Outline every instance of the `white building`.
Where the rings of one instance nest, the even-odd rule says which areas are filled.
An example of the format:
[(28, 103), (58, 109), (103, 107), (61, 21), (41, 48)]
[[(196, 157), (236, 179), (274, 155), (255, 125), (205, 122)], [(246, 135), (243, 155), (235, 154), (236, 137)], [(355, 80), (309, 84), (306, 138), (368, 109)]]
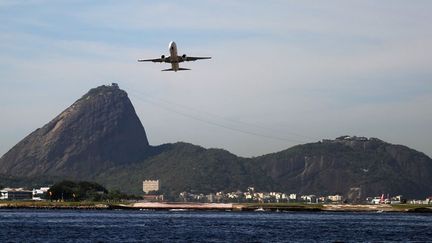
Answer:
[(150, 192), (151, 191), (159, 191), (160, 187), (160, 181), (158, 180), (144, 180), (143, 183), (143, 190), (146, 194)]
[(375, 197), (371, 200), (371, 204), (380, 204), (382, 200), (381, 197)]
[(335, 194), (337, 195), (331, 195), (327, 197), (327, 199), (333, 202), (340, 202), (342, 201), (342, 197), (343, 196), (339, 195)]
[(49, 192), (47, 191), (51, 188), (49, 187), (42, 187), (38, 189), (33, 189), (33, 191), (32, 191), (34, 196), (37, 195), (42, 195), (47, 192)]
[(42, 200), (43, 195), (47, 193), (50, 188), (51, 187), (42, 187), (38, 189), (33, 188), (35, 189), (32, 190), (33, 196), (33, 200)]
[(25, 190), (22, 188), (5, 188), (1, 190), (0, 191), (0, 199), (3, 200), (31, 200), (33, 197), (32, 191), (26, 190)]
[(0, 191), (0, 200), (3, 200), (8, 199), (8, 191), (4, 189), (3, 189), (1, 190)]
[(304, 202), (309, 203), (318, 203), (317, 198), (315, 195), (305, 195), (301, 196), (301, 198)]

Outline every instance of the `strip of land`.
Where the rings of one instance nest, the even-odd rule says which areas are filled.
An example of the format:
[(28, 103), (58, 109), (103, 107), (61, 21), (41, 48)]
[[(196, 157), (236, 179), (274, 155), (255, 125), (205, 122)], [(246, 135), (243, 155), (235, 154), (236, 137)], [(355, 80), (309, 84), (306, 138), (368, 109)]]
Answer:
[(0, 202), (0, 209), (17, 209), (21, 208), (36, 209), (104, 209), (108, 210), (112, 209), (135, 210), (196, 210), (229, 211), (309, 211), (340, 212), (425, 212), (432, 213), (432, 205), (414, 205), (406, 204), (390, 205), (386, 204), (374, 205), (333, 204), (319, 204), (273, 203), (186, 203), (150, 202), (120, 203), (104, 202), (59, 202), (41, 201), (37, 202), (29, 201), (10, 201), (8, 202)]

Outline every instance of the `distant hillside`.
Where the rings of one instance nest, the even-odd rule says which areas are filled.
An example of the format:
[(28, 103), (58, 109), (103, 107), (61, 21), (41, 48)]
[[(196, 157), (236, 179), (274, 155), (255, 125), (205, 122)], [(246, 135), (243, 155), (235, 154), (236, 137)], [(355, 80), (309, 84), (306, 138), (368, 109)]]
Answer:
[(420, 198), (432, 194), (432, 160), (424, 154), (400, 145), (393, 145), (374, 138), (369, 139), (345, 136), (334, 140), (325, 140), (321, 142), (299, 145), (280, 152), (259, 157), (254, 160), (273, 180), (282, 186), (283, 190), (292, 192), (322, 194), (342, 193), (353, 198), (377, 195), (389, 193), (393, 195), (400, 194), (407, 196)]
[(154, 148), (160, 152), (138, 164), (116, 167), (97, 175), (96, 180), (101, 182), (111, 188), (116, 188), (136, 193), (142, 191), (142, 179), (160, 179), (165, 192), (178, 193), (184, 191), (206, 192), (207, 193), (221, 191), (234, 191), (240, 189), (245, 189), (249, 186), (253, 185), (262, 190), (270, 190), (274, 188), (274, 183), (269, 176), (265, 175), (261, 168), (253, 165), (252, 160), (238, 157), (224, 150), (218, 149), (207, 149), (194, 145), (186, 143), (175, 143), (162, 145)]
[(115, 188), (130, 193), (141, 193), (143, 179), (160, 179), (164, 193), (174, 194), (183, 191), (207, 192), (245, 190), (249, 185), (264, 191), (277, 190), (291, 193), (314, 194), (326, 194), (341, 193), (353, 199), (389, 193), (421, 198), (432, 194), (432, 159), (421, 153), (401, 145), (393, 145), (374, 138), (350, 137), (346, 136), (330, 140), (296, 146), (283, 151), (254, 158), (242, 158), (221, 149), (207, 149), (187, 143), (179, 143), (150, 146), (143, 127), (125, 91), (119, 89), (117, 85), (96, 87), (90, 91), (46, 125), (30, 134), (16, 145), (0, 159), (0, 185), (30, 185), (51, 183), (62, 179), (91, 180), (102, 183), (109, 188)]

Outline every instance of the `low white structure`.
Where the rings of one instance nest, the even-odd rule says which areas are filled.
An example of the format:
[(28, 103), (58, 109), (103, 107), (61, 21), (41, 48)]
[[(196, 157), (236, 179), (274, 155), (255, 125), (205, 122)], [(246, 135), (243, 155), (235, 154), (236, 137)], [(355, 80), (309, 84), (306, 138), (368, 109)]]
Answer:
[(33, 196), (33, 195), (32, 191), (28, 190), (24, 190), (23, 188), (5, 188), (1, 190), (0, 191), (0, 199), (3, 200), (32, 200)]
[(318, 203), (316, 195), (304, 195), (302, 196), (301, 197), (301, 198), (304, 202), (309, 203)]
[(33, 188), (35, 189), (32, 190), (33, 196), (33, 200), (43, 200), (42, 197), (47, 193), (50, 188), (51, 187), (42, 187), (38, 189)]
[(372, 204), (381, 204), (382, 202), (382, 198), (380, 197), (375, 197), (369, 202)]
[(296, 201), (298, 199), (298, 195), (293, 193), (289, 195), (289, 199), (292, 200)]
[(42, 195), (47, 192), (49, 192), (47, 191), (51, 188), (49, 187), (42, 187), (38, 189), (33, 189), (33, 191), (32, 191), (34, 196), (37, 195)]
[(332, 202), (341, 202), (342, 200), (342, 196), (337, 194), (335, 195), (326, 196), (328, 197), (326, 198)]
[(8, 193), (5, 189), (1, 189), (3, 190), (0, 190), (0, 200), (4, 200), (7, 199), (8, 195)]

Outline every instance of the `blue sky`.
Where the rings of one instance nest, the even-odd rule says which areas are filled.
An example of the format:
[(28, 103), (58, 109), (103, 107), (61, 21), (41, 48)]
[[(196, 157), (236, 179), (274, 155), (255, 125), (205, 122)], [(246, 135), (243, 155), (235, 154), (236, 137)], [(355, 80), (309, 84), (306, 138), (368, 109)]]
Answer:
[[(92, 87), (116, 82), (127, 91), (153, 145), (171, 142), (184, 141), (208, 147), (223, 148), (242, 156), (256, 156), (285, 149), (294, 145), (347, 134), (380, 138), (392, 143), (404, 144), (432, 156), (432, 29), (432, 2), (424, 0), (404, 1), (393, 0), (371, 1), (217, 1), (94, 1), (0, 0), (0, 114), (0, 154), (4, 153), (30, 132), (48, 122)], [(213, 56), (212, 60), (181, 64), (193, 71), (173, 73), (159, 72), (168, 65), (136, 62), (138, 58), (154, 58), (167, 53), (167, 45), (172, 40), (176, 41), (180, 52), (190, 55)]]

